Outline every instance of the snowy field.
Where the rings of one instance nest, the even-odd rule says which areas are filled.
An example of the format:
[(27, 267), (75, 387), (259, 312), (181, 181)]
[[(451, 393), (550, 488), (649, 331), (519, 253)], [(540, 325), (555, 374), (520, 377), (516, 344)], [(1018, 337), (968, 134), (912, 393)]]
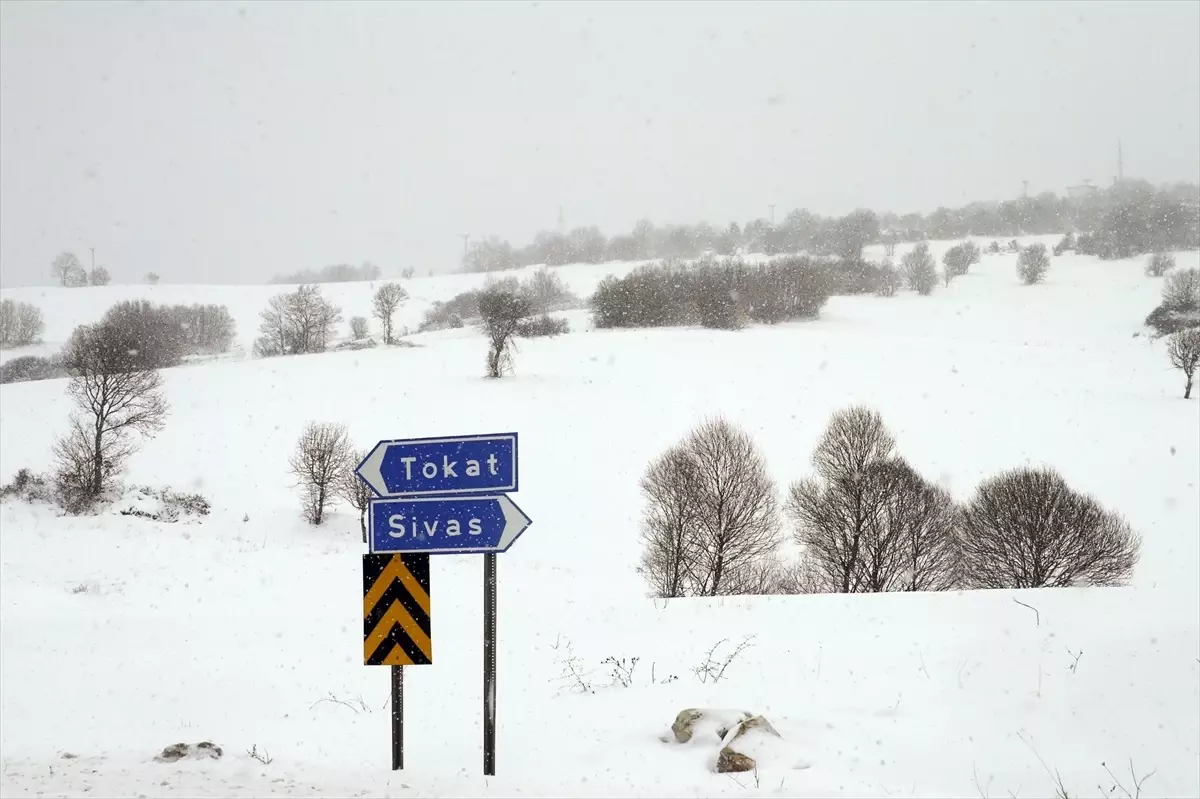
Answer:
[[(1060, 779), (1070, 796), (1124, 796), (1109, 771), (1133, 794), (1131, 764), (1145, 796), (1200, 797), (1200, 402), (1181, 400), (1182, 376), (1168, 368), (1162, 345), (1135, 334), (1158, 300), (1160, 280), (1144, 277), (1141, 261), (1056, 257), (1044, 286), (1020, 286), (1013, 254), (993, 255), (932, 297), (835, 297), (816, 321), (728, 332), (697, 329), (591, 331), (584, 311), (568, 312), (572, 334), (522, 342), (511, 379), (483, 380), (484, 341), (469, 329), (412, 336), (413, 347), (261, 360), (241, 358), (163, 372), (172, 412), (165, 430), (133, 456), (126, 482), (202, 492), (215, 506), (202, 522), (159, 523), (116, 513), (74, 519), (12, 502), (0, 506), (0, 787), (3, 796), (559, 796), (1048, 797)], [(810, 474), (809, 455), (831, 412), (855, 402), (878, 407), (912, 464), (965, 500), (982, 477), (1012, 466), (1045, 463), (1128, 518), (1145, 541), (1130, 588), (651, 601), (635, 571), (641, 503), (636, 482), (649, 461), (706, 415), (721, 413), (754, 433), (782, 493), (790, 481)], [(514, 497), (535, 523), (499, 562), (499, 728), (496, 778), (482, 776), (482, 557), (431, 558), (435, 665), (406, 669), (406, 769), (390, 772), (387, 669), (362, 666), (359, 521), (346, 507), (319, 529), (302, 523), (286, 460), (305, 422), (343, 421), (361, 447), (383, 438), (519, 430), (522, 490)], [(280, 287), (165, 286), (5, 290), (44, 309), (49, 350), (120, 298), (227, 304), (248, 351), (262, 306)], [(718, 775), (707, 770), (716, 748), (663, 743), (676, 712), (694, 706), (742, 708), (767, 715), (788, 746), (756, 774)], [(0, 386), (0, 481), (22, 466), (45, 469), (69, 411), (63, 380)], [(428, 304), (481, 283), (481, 275), (414, 279), (400, 325), (415, 328)], [(207, 740), (225, 747), (224, 759), (166, 765), (151, 758), (167, 744)], [(692, 673), (715, 643), (752, 640), (717, 684)], [(346, 316), (369, 313), (370, 285), (326, 286)], [(581, 296), (617, 266), (565, 266), (560, 273)], [(614, 685), (604, 658), (640, 658), (630, 687)], [(592, 691), (562, 680), (569, 641)], [(267, 766), (246, 756), (252, 745), (274, 758)], [(1198, 253), (1180, 253), (1179, 265), (1197, 265)]]

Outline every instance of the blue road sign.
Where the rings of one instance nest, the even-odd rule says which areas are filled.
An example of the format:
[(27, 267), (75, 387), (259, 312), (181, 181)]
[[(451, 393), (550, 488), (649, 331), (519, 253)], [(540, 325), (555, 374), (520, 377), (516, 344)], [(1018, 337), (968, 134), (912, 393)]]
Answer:
[(396, 553), (464, 554), (505, 552), (532, 522), (506, 495), (388, 499), (373, 499), (370, 504), (371, 528), (370, 551), (375, 554)]
[(425, 496), (517, 491), (517, 433), (380, 441), (355, 470), (360, 477), (379, 497)]

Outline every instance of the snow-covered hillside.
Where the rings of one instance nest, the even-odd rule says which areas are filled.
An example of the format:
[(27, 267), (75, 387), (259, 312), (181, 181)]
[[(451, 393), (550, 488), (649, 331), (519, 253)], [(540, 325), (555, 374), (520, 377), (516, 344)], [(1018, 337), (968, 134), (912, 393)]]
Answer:
[[(571, 312), (572, 334), (520, 342), (514, 377), (483, 380), (485, 344), (473, 330), (413, 335), (414, 347), (206, 364), (163, 372), (172, 412), (165, 430), (132, 457), (126, 482), (202, 492), (214, 506), (203, 522), (160, 523), (117, 513), (71, 519), (12, 501), (0, 505), (0, 794), (9, 795), (676, 796), (1052, 796), (1059, 777), (1070, 796), (1123, 796), (1108, 770), (1128, 788), (1148, 773), (1142, 796), (1200, 796), (1200, 403), (1181, 400), (1182, 377), (1168, 368), (1162, 345), (1135, 334), (1158, 299), (1160, 281), (1144, 276), (1141, 262), (1056, 257), (1045, 285), (1020, 286), (1011, 254), (990, 256), (931, 297), (834, 297), (816, 321), (728, 332), (698, 329), (589, 330), (586, 311)], [(982, 477), (1022, 463), (1047, 464), (1127, 518), (1144, 539), (1141, 559), (1130, 588), (651, 601), (636, 571), (640, 477), (646, 463), (707, 415), (722, 414), (753, 433), (780, 488), (810, 473), (809, 454), (830, 413), (855, 402), (877, 407), (912, 464), (965, 500)], [(345, 507), (320, 529), (302, 523), (286, 459), (309, 420), (344, 422), (360, 447), (384, 438), (516, 430), (521, 434), (521, 505), (535, 524), (499, 562), (499, 775), (485, 779), (481, 766), (482, 558), (456, 555), (431, 558), (435, 665), (406, 669), (406, 769), (389, 771), (388, 671), (362, 666), (359, 520)], [(116, 286), (3, 291), (44, 309), (49, 347), (120, 299), (227, 304), (248, 351), (265, 300), (280, 287)], [(678, 710), (694, 706), (740, 708), (765, 714), (788, 742), (784, 756), (736, 779), (707, 770), (708, 750), (661, 742)], [(70, 409), (62, 380), (0, 386), (0, 481), (26, 466), (43, 471)], [(425, 307), (482, 283), (482, 275), (413, 279), (401, 324), (416, 328)], [(167, 744), (207, 739), (226, 747), (223, 760), (165, 766), (150, 759)], [(714, 643), (728, 648), (750, 637), (752, 643), (716, 684), (692, 674)], [(369, 284), (325, 286), (346, 316), (369, 313)], [(559, 268), (578, 295), (631, 264)], [(631, 688), (612, 684), (608, 658), (639, 658)], [(592, 691), (562, 678), (572, 652)], [(254, 745), (274, 759), (265, 766), (244, 754)], [(1179, 253), (1180, 266), (1200, 263), (1197, 253)]]

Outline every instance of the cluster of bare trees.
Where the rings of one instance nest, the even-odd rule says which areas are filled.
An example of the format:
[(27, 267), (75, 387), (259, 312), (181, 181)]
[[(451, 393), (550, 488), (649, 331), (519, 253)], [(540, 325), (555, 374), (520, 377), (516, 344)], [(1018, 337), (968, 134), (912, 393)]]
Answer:
[(4, 298), (0, 303), (0, 347), (14, 347), (25, 346), (39, 342), (44, 330), (44, 321), (40, 310), (30, 303)]
[(51, 273), (61, 286), (66, 287), (100, 286), (107, 285), (111, 280), (110, 272), (103, 266), (94, 267), (90, 272), (84, 269), (77, 256), (70, 252), (64, 252), (55, 257), (51, 266)]
[(293, 292), (276, 295), (269, 300), (267, 308), (261, 313), (260, 336), (254, 343), (254, 354), (259, 357), (269, 357), (290, 354), (302, 354), (323, 352), (332, 338), (336, 324), (341, 321), (341, 310), (321, 294), (319, 286), (301, 285)]
[(1140, 540), (1123, 519), (1067, 485), (1061, 475), (1050, 469), (1017, 469), (986, 480), (966, 504), (959, 506), (945, 489), (928, 481), (897, 453), (895, 440), (876, 411), (856, 406), (833, 414), (813, 453), (814, 476), (792, 483), (782, 508), (801, 556), (789, 567), (780, 559), (781, 527), (774, 485), (749, 435), (723, 420), (707, 421), (652, 463), (640, 483), (646, 502), (642, 526), (643, 552), (639, 570), (656, 596), (668, 597), (750, 593), (846, 593), (1119, 584), (1128, 580), (1138, 557)]
[(358, 511), (363, 541), (367, 540), (366, 516), (372, 494), (369, 487), (357, 477), (355, 469), (366, 456), (366, 451), (354, 451), (345, 425), (330, 423), (310, 423), (304, 428), (288, 463), (301, 494), (303, 516), (311, 524), (320, 525), (336, 499), (341, 498)]

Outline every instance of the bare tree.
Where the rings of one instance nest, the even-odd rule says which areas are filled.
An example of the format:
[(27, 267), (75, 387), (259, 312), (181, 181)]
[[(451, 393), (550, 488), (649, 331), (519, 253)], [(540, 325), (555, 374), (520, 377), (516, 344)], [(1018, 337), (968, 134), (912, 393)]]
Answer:
[(394, 315), (399, 306), (408, 298), (408, 294), (404, 287), (397, 283), (385, 283), (377, 289), (373, 301), (373, 314), (382, 323), (384, 330), (384, 340), (386, 344), (394, 343), (393, 331)]
[(87, 285), (87, 275), (78, 258), (72, 252), (63, 252), (53, 260), (51, 270), (53, 275), (59, 281), (61, 286), (66, 287)]
[(367, 513), (369, 509), (373, 493), (366, 483), (360, 479), (356, 471), (357, 466), (366, 458), (368, 451), (364, 450), (348, 456), (346, 463), (346, 467), (340, 472), (336, 486), (336, 492), (354, 508), (359, 511), (360, 527), (364, 543), (367, 543)]
[(0, 346), (24, 346), (39, 342), (44, 329), (44, 321), (40, 310), (30, 303), (15, 301), (11, 299), (3, 299), (0, 303)]
[(136, 356), (136, 344), (126, 331), (115, 325), (103, 324), (77, 327), (63, 352), (64, 364), (71, 375), (66, 394), (76, 403), (77, 412), (71, 416), (69, 432), (54, 445), (57, 462), (56, 479), (65, 508), (74, 513), (85, 509), (109, 491), (129, 455), (135, 450), (135, 436), (152, 437), (165, 423), (168, 407), (161, 391), (161, 377)]
[(479, 297), (479, 311), (489, 344), (486, 377), (499, 378), (512, 369), (512, 353), (515, 347), (514, 340), (523, 319), (531, 314), (530, 305), (526, 296), (497, 287), (486, 289)]
[(964, 511), (960, 540), (962, 576), (967, 586), (985, 588), (1063, 587), (1085, 585), (1118, 585), (1127, 582), (1138, 559), (1140, 539), (1121, 517), (1102, 508), (1094, 499), (1071, 489), (1059, 473), (1051, 469), (1021, 468), (1005, 472), (984, 481)]
[(326, 423), (309, 423), (304, 430), (289, 461), (292, 472), (302, 492), (302, 506), (305, 519), (314, 525), (321, 525), (325, 512), (337, 493), (340, 482), (345, 479), (345, 472), (354, 466), (350, 463), (353, 457), (345, 425)]
[(696, 517), (699, 511), (697, 465), (685, 446), (676, 446), (666, 451), (650, 465), (641, 481), (641, 488), (646, 502), (641, 529), (643, 550), (638, 570), (650, 585), (654, 596), (662, 598), (682, 597), (693, 594), (693, 572), (697, 555)]
[(355, 316), (350, 318), (350, 324), (351, 334), (354, 340), (358, 341), (366, 338), (369, 332), (368, 321), (364, 316)]
[[(903, 459), (894, 458), (873, 467), (884, 490), (881, 515), (873, 518), (875, 523), (868, 538), (868, 552), (879, 551), (881, 568), (871, 570), (872, 590), (934, 591), (954, 588), (958, 582), (957, 566), (956, 534), (959, 523), (959, 511), (948, 491), (928, 482)], [(887, 542), (885, 546), (875, 545), (875, 539)]]
[(150, 272), (146, 274), (145, 279), (146, 283), (153, 285), (157, 285), (161, 279), (159, 274), (155, 272)]
[(932, 293), (937, 281), (936, 261), (930, 251), (928, 242), (923, 241), (916, 244), (913, 249), (906, 253), (901, 260), (903, 270), (910, 288), (923, 295), (928, 295)]
[(1172, 366), (1183, 371), (1186, 379), (1184, 394), (1184, 399), (1190, 399), (1193, 383), (1193, 378), (1200, 360), (1200, 328), (1191, 328), (1175, 332), (1169, 337), (1167, 350)]
[(867, 537), (878, 520), (886, 494), (879, 485), (880, 475), (873, 467), (890, 459), (895, 443), (877, 411), (859, 406), (834, 413), (812, 456), (818, 479), (803, 479), (792, 484), (785, 508), (795, 527), (794, 537), (828, 590), (845, 593), (862, 590), (863, 570), (861, 564)]
[(712, 596), (732, 593), (747, 571), (755, 568), (763, 558), (775, 557), (780, 543), (778, 509), (775, 484), (769, 475), (765, 461), (748, 433), (723, 419), (718, 418), (701, 423), (687, 438), (684, 445), (695, 464), (697, 542), (694, 572), (697, 594)]
[(1025, 285), (1033, 285), (1043, 281), (1050, 267), (1050, 258), (1044, 244), (1040, 242), (1036, 242), (1020, 249), (1017, 261), (1017, 268), (1018, 276)]

